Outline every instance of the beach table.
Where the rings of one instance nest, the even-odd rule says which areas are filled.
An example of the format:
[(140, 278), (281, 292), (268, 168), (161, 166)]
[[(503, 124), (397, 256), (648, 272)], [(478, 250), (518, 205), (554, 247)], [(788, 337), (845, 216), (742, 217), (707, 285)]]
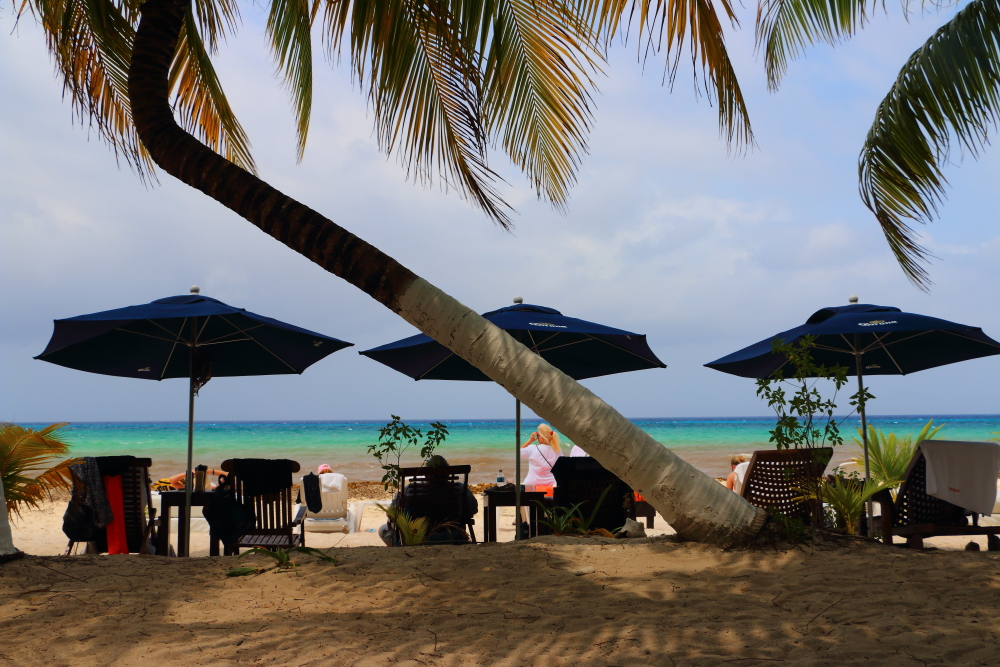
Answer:
[[(513, 489), (505, 490), (487, 489), (484, 493), (483, 511), (484, 529), (484, 542), (497, 542), (497, 507), (515, 507), (515, 493)], [(539, 501), (545, 504), (545, 491), (521, 491), (521, 506), (528, 509), (529, 535), (533, 537), (537, 535), (537, 506), (533, 501)], [(520, 518), (515, 517), (517, 524)]]
[[(161, 524), (158, 533), (157, 554), (169, 555), (169, 536), (171, 520), (171, 508), (176, 507), (183, 507), (185, 500), (185, 490), (160, 492), (160, 516)], [(188, 532), (188, 526), (181, 520), (178, 524), (177, 537), (177, 554), (187, 554)], [(213, 496), (213, 491), (191, 491), (191, 507), (206, 507)], [(210, 532), (210, 556), (220, 556), (220, 542), (214, 532)]]

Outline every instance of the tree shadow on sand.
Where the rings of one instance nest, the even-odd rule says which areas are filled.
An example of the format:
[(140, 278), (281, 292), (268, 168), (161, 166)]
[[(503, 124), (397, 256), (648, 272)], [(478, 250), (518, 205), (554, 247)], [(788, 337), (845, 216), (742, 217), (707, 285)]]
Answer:
[(797, 549), (781, 552), (726, 552), (717, 548), (662, 539), (629, 542), (547, 537), (516, 544), (445, 547), (339, 549), (337, 568), (304, 556), (299, 574), (271, 572), (255, 577), (228, 578), (223, 575), (234, 559), (170, 559), (159, 557), (32, 557), (0, 567), (0, 626), (5, 628), (0, 660), (55, 665), (257, 663), (301, 665), (747, 665), (772, 663), (843, 665), (866, 660), (892, 659), (894, 664), (965, 664), (991, 660), (999, 653), (1000, 559), (989, 553), (915, 552), (869, 545), (834, 549)]

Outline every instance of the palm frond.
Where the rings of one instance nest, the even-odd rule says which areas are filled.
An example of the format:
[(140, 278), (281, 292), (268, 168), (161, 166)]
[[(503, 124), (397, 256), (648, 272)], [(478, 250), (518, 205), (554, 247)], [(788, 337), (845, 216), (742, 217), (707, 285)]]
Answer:
[(349, 33), (351, 56), (356, 76), (370, 96), (375, 116), (376, 136), (381, 148), (388, 153), (399, 150), (400, 160), (419, 181), (428, 182), (436, 175), (480, 206), (496, 223), (509, 227), (508, 206), (493, 186), (499, 177), (486, 164), (486, 135), (482, 120), (481, 78), (475, 53), (470, 53), (448, 4), (440, 0), (421, 2), (414, 0), (355, 0), (351, 2), (331, 2), (323, 7), (324, 32), (332, 56), (336, 56), (344, 35)]
[(53, 424), (41, 430), (36, 430), (9, 423), (0, 423), (0, 477), (2, 481), (8, 516), (16, 513), (19, 517), (22, 506), (36, 507), (56, 490), (72, 488), (72, 478), (69, 468), (77, 459), (71, 459), (52, 464), (52, 459), (66, 455), (70, 449), (60, 432), (66, 423)]
[(906, 220), (928, 223), (936, 216), (938, 206), (943, 202), (946, 183), (942, 168), (949, 160), (953, 138), (962, 150), (976, 158), (988, 143), (990, 129), (996, 128), (1000, 112), (1000, 4), (995, 0), (973, 0), (910, 56), (889, 93), (880, 104), (859, 157), (860, 190), (863, 201), (875, 215), (898, 262), (910, 280), (924, 290), (930, 283), (924, 265), (929, 255)]
[(851, 36), (867, 23), (877, 3), (873, 0), (759, 0), (756, 24), (756, 36), (757, 50), (763, 51), (769, 90), (777, 90), (781, 80), (787, 70), (788, 62), (801, 56), (808, 46), (821, 42), (833, 45)]
[[(252, 173), (256, 173), (256, 168), (250, 152), (247, 136), (229, 105), (201, 37), (192, 11), (189, 7), (185, 15), (169, 76), (169, 85), (175, 96), (175, 107), (180, 125), (197, 136), (208, 146), (231, 161)], [(218, 26), (211, 27), (220, 20), (216, 17), (205, 20), (211, 22), (203, 29), (212, 36), (220, 30)]]
[(24, 0), (19, 10), (19, 19), (27, 10), (38, 19), (45, 33), (48, 48), (63, 82), (64, 93), (69, 96), (76, 121), (88, 123), (97, 129), (98, 135), (142, 180), (152, 177), (153, 164), (141, 145), (132, 123), (127, 91), (127, 80), (134, 29), (134, 25), (115, 4), (107, 0)]
[[(605, 41), (610, 41), (622, 28), (629, 30), (634, 20), (637, 29), (640, 46), (645, 52), (644, 59), (663, 51), (666, 57), (665, 80), (673, 86), (685, 48), (690, 56), (696, 89), (702, 89), (718, 107), (720, 133), (725, 137), (729, 145), (739, 151), (753, 145), (754, 140), (748, 111), (734, 68), (727, 51), (722, 22), (713, 0), (632, 0), (628, 21), (621, 21), (629, 3), (625, 0), (576, 0), (577, 12), (592, 24)], [(722, 12), (733, 27), (739, 25), (730, 0), (718, 0)]]
[(293, 100), (297, 126), (297, 156), (300, 161), (303, 157), (311, 114), (313, 77), (311, 27), (320, 5), (318, 1), (314, 0), (311, 7), (309, 0), (271, 0), (271, 9), (267, 24), (267, 33), (271, 41), (272, 51)]
[(568, 202), (569, 190), (575, 182), (580, 159), (587, 150), (586, 138), (592, 118), (590, 89), (594, 85), (587, 72), (594, 69), (597, 56), (593, 50), (597, 36), (577, 18), (572, 8), (561, 0), (500, 0), (493, 5), (495, 13), (491, 20), (484, 23), (480, 42), (486, 50), (484, 83), (486, 119), (490, 133), (502, 132), (502, 145), (515, 164), (520, 166), (534, 186), (538, 197), (549, 201), (559, 210)]

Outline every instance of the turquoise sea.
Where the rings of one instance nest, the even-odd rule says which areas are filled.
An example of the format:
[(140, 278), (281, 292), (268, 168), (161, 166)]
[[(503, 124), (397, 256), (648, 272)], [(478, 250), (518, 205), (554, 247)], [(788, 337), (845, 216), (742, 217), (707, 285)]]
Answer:
[[(381, 473), (366, 447), (376, 442), (382, 421), (333, 421), (243, 422), (197, 422), (195, 429), (195, 463), (216, 466), (225, 459), (235, 457), (288, 458), (299, 461), (305, 471), (325, 462), (355, 481), (380, 479)], [(683, 458), (713, 477), (728, 474), (728, 455), (772, 448), (767, 442), (774, 418), (755, 417), (751, 418), (633, 419), (634, 423)], [(186, 453), (187, 422), (77, 422), (66, 427), (65, 434), (75, 456), (129, 454), (153, 459), (153, 476), (166, 476), (183, 470)], [(513, 479), (515, 441), (513, 420), (457, 420), (446, 422), (451, 434), (438, 451), (454, 464), (472, 464), (474, 481), (492, 481), (500, 468)], [(912, 416), (874, 416), (869, 421), (887, 433), (916, 434), (929, 419), (945, 426), (938, 437), (957, 440), (984, 440), (1000, 436), (1000, 415), (920, 415)], [(850, 419), (840, 426), (846, 442), (835, 454), (834, 465), (856, 454), (851, 437), (857, 434), (858, 419)], [(526, 438), (538, 425), (532, 421), (522, 423), (522, 438)], [(411, 421), (409, 425), (427, 430), (427, 422)], [(569, 453), (569, 442), (564, 438), (564, 453)], [(47, 424), (23, 424), (37, 429)], [(416, 450), (408, 460), (416, 461)]]

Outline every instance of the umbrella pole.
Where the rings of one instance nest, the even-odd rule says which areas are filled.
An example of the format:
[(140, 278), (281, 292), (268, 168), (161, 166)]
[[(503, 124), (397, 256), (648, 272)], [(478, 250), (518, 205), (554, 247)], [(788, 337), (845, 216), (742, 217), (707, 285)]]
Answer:
[(520, 463), (521, 417), (521, 402), (516, 398), (515, 415), (515, 521), (515, 529), (514, 540), (520, 540), (521, 510), (521, 467)]
[[(858, 379), (859, 397), (859, 413), (861, 421), (862, 438), (865, 470), (865, 480), (867, 484), (870, 477), (869, 450), (868, 449), (868, 434), (864, 401), (860, 396), (864, 392), (863, 379), (863, 369), (861, 353), (855, 350), (856, 366), (856, 374)], [(868, 521), (868, 525), (867, 536), (871, 537), (873, 533), (873, 507), (871, 497), (866, 502)]]
[[(195, 388), (195, 341), (197, 333), (196, 325), (196, 318), (192, 318), (192, 327), (191, 346), (189, 350), (190, 361), (189, 372), (189, 408), (188, 431), (187, 461), (185, 471), (185, 501), (182, 516), (178, 528), (178, 544), (181, 556), (188, 557), (190, 549), (190, 522), (193, 482), (192, 470), (193, 466), (193, 441)], [(184, 537), (182, 549), (180, 537), (183, 530)]]

